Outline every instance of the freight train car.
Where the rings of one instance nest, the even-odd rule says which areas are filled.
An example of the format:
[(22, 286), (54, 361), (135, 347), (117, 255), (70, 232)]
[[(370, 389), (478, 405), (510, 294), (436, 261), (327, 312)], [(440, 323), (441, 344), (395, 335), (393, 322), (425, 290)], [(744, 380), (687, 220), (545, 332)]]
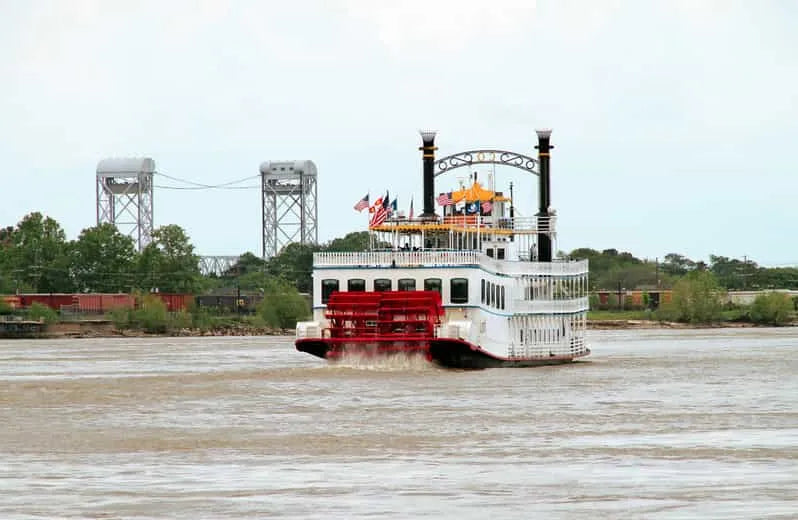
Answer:
[(211, 309), (219, 313), (234, 313), (238, 312), (251, 314), (255, 312), (258, 304), (263, 299), (263, 295), (244, 294), (246, 295), (202, 295), (196, 296), (196, 304), (198, 308), (204, 308)]

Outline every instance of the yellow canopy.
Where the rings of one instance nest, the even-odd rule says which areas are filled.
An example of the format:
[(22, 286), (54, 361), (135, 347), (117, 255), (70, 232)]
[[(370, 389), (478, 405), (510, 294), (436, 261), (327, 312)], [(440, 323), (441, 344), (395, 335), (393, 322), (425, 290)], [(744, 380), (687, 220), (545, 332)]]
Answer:
[(458, 203), (464, 200), (467, 202), (481, 201), (509, 201), (509, 198), (501, 196), (496, 196), (495, 192), (485, 189), (479, 182), (475, 181), (470, 187), (455, 191), (453, 191), (451, 196), (454, 203)]

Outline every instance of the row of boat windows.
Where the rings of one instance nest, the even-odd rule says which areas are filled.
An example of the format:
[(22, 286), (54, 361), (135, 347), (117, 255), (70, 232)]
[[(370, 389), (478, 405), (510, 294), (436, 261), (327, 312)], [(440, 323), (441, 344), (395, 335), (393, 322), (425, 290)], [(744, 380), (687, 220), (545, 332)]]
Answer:
[(481, 282), (481, 303), (500, 309), (505, 309), (505, 287), (483, 279)]
[[(497, 259), (501, 260), (505, 259), (505, 249), (503, 248), (496, 248), (495, 250)], [(486, 249), (485, 253), (486, 251), (487, 256), (493, 258), (494, 256), (494, 248), (490, 248)]]
[[(450, 303), (457, 304), (463, 304), (468, 303), (468, 278), (454, 278), (449, 281), (450, 285)], [(340, 290), (340, 284), (338, 279), (323, 279), (321, 282), (322, 304), (326, 304), (332, 292)], [(443, 295), (443, 287), (441, 278), (428, 278), (423, 280), (423, 291), (436, 291)], [(374, 279), (370, 290), (376, 292), (393, 291), (393, 281), (389, 279)], [(367, 291), (366, 280), (357, 278), (347, 280), (347, 291)], [(397, 280), (397, 291), (416, 291), (416, 279), (407, 278)]]

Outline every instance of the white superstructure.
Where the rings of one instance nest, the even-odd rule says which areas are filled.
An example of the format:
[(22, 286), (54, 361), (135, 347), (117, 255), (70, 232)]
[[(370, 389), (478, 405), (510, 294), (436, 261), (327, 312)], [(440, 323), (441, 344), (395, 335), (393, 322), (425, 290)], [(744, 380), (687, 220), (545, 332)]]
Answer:
[[(588, 305), (588, 265), (586, 260), (541, 262), (524, 260), (519, 257), (518, 244), (529, 244), (521, 237), (534, 238), (538, 229), (527, 225), (528, 220), (502, 219), (502, 228), (496, 228), (489, 217), (478, 216), (471, 226), (456, 222), (456, 216), (447, 222), (410, 222), (403, 220), (389, 220), (373, 230), (377, 243), (388, 237), (396, 248), (366, 252), (324, 252), (314, 254), (313, 292), (314, 321), (323, 328), (325, 303), (332, 291), (439, 290), (445, 310), (445, 318), (438, 332), (438, 337), (457, 337), (479, 346), (491, 354), (504, 359), (535, 356), (583, 355), (586, 351), (585, 334)], [(473, 243), (472, 236), (477, 238), (476, 249), (424, 249), (422, 245), (403, 251), (404, 243), (424, 243), (427, 236), (439, 237), (441, 233), (455, 243)], [(545, 224), (553, 235), (553, 221)], [(511, 228), (514, 241), (509, 240)]]

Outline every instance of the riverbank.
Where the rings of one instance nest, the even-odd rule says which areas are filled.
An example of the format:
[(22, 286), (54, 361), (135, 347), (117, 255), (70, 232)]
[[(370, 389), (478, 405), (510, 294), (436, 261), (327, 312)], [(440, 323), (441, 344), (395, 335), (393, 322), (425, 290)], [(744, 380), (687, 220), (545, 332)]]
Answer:
[(636, 329), (698, 329), (721, 328), (752, 328), (764, 326), (748, 322), (720, 322), (709, 324), (693, 324), (676, 322), (649, 320), (621, 319), (616, 320), (610, 319), (604, 319), (600, 320), (588, 320), (587, 325), (588, 329), (597, 330), (610, 330), (617, 329), (621, 330)]
[[(294, 330), (252, 326), (241, 323), (230, 324), (203, 329), (195, 328), (182, 328), (160, 333), (152, 333), (139, 329), (126, 328), (118, 329), (111, 320), (84, 320), (53, 323), (46, 325), (30, 334), (16, 334), (7, 338), (103, 338), (126, 337), (207, 337), (230, 336), (293, 336)], [(591, 330), (624, 330), (647, 329), (703, 329), (726, 328), (753, 328), (761, 326), (750, 322), (719, 322), (711, 324), (696, 324), (651, 320), (629, 319), (589, 319), (586, 326)], [(797, 326), (798, 324), (794, 322), (786, 326)]]
[(264, 327), (258, 327), (242, 324), (234, 324), (203, 329), (195, 328), (183, 328), (172, 330), (162, 333), (150, 333), (140, 329), (133, 329), (129, 328), (119, 329), (110, 320), (86, 320), (82, 321), (62, 322), (49, 324), (39, 337), (56, 338), (91, 338), (114, 337), (183, 337), (246, 336), (269, 336), (292, 335), (293, 331)]

